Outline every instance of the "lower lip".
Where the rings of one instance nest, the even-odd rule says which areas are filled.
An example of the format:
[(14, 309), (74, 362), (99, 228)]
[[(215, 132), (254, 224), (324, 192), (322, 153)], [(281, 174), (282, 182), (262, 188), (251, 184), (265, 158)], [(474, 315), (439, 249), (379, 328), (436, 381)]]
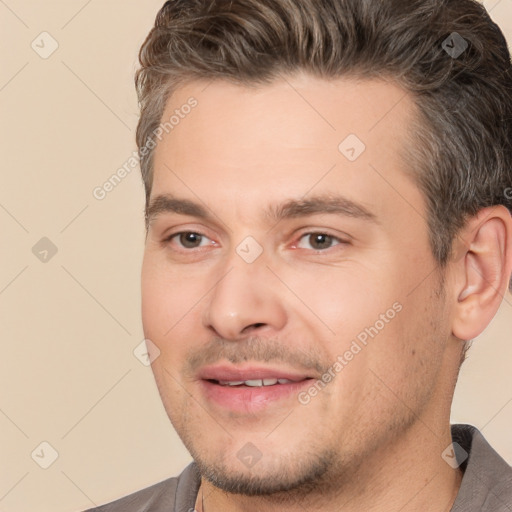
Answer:
[(207, 380), (201, 380), (203, 391), (208, 401), (211, 401), (225, 409), (235, 412), (250, 413), (260, 412), (275, 403), (292, 398), (297, 399), (297, 394), (303, 389), (311, 385), (311, 379), (307, 379), (299, 382), (254, 387), (246, 386), (223, 386)]

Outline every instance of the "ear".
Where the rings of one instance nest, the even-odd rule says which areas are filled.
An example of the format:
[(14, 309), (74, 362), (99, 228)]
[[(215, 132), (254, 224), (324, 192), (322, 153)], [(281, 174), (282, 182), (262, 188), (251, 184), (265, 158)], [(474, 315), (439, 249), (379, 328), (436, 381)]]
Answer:
[(509, 286), (512, 269), (512, 216), (505, 206), (499, 205), (482, 209), (474, 217), (470, 218), (454, 242), (454, 261), (455, 283), (454, 294), (455, 304), (452, 327), (452, 334), (461, 340), (470, 340), (476, 337), (485, 329), (497, 312)]

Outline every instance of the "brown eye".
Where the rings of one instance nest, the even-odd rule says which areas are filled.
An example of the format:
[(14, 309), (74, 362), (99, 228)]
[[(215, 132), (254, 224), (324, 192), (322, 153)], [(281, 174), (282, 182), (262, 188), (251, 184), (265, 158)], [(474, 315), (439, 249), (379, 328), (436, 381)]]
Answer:
[(183, 247), (188, 248), (195, 248), (200, 246), (203, 238), (203, 236), (197, 233), (191, 232), (184, 232), (178, 234), (180, 243)]
[(162, 242), (165, 244), (177, 244), (182, 247), (188, 249), (192, 249), (197, 248), (201, 246), (207, 245), (209, 239), (210, 244), (214, 243), (207, 237), (198, 233), (194, 232), (180, 232), (171, 235)]
[(340, 239), (331, 235), (324, 233), (319, 232), (315, 233), (306, 233), (301, 237), (299, 242), (298, 247), (302, 248), (311, 249), (318, 251), (329, 249), (334, 246), (342, 242)]
[(313, 248), (318, 250), (325, 249), (330, 247), (333, 241), (333, 237), (323, 234), (313, 234), (309, 235), (310, 239), (310, 243)]

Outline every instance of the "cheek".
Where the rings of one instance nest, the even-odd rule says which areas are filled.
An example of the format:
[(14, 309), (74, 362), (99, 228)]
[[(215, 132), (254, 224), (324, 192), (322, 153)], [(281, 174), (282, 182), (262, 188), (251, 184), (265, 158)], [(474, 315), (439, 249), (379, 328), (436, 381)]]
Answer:
[(163, 263), (158, 258), (149, 256), (144, 257), (141, 279), (141, 298), (142, 318), (145, 334), (149, 337), (154, 336), (156, 342), (166, 339), (172, 339), (175, 332), (197, 314), (199, 301), (204, 293), (200, 288), (197, 278), (188, 274), (186, 269), (178, 271)]
[(368, 351), (370, 372), (379, 390), (379, 400), (390, 408), (408, 409), (419, 412), (431, 398), (436, 388), (442, 366), (445, 338), (439, 324), (443, 313), (435, 304), (428, 306), (434, 299), (418, 292), (418, 297), (403, 297), (401, 301), (401, 310), (396, 316), (372, 342)]
[(155, 343), (159, 344), (159, 338), (163, 336), (170, 326), (169, 312), (174, 310), (174, 305), (173, 296), (165, 285), (164, 281), (154, 269), (147, 270), (147, 264), (142, 272), (141, 293), (141, 308), (144, 331), (146, 337), (152, 339)]
[[(297, 310), (303, 311), (301, 317), (307, 320), (323, 339), (332, 339), (333, 347), (337, 352), (332, 356), (339, 355), (339, 351), (347, 348), (351, 341), (359, 336), (364, 339), (365, 329), (372, 329), (376, 323), (379, 333), (397, 313), (392, 307), (397, 300), (396, 295), (389, 289), (393, 288), (382, 280), (376, 286), (373, 270), (351, 262), (345, 266), (312, 266), (303, 272), (291, 272), (283, 277), (302, 304), (298, 303), (296, 297), (290, 297), (290, 304), (296, 304)], [(383, 314), (385, 323), (380, 319)]]

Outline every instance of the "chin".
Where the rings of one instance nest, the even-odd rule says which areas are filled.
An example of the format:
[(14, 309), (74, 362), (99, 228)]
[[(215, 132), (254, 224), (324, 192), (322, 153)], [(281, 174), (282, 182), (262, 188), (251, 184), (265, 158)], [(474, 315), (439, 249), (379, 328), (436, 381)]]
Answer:
[(250, 496), (273, 496), (277, 498), (279, 494), (294, 494), (307, 492), (322, 486), (327, 479), (337, 454), (330, 452), (323, 454), (308, 454), (303, 452), (285, 456), (278, 454), (273, 454), (273, 460), (265, 461), (265, 454), (250, 467), (245, 467), (236, 454), (228, 461), (225, 454), (221, 459), (212, 463), (192, 454), (202, 476), (219, 489), (229, 493)]

